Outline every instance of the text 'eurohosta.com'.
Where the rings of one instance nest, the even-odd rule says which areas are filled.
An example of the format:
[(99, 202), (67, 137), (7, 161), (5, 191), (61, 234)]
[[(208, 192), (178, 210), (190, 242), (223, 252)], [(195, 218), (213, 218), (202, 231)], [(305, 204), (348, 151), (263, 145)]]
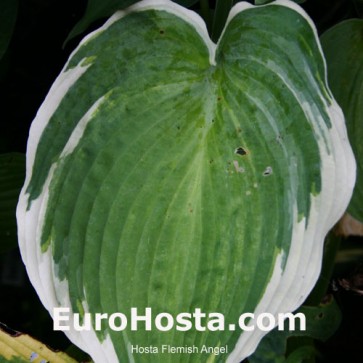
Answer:
[(79, 313), (71, 313), (70, 308), (63, 307), (53, 308), (53, 329), (59, 331), (67, 331), (71, 330), (82, 331), (88, 331), (92, 330), (99, 331), (103, 329), (105, 325), (113, 331), (122, 331), (128, 329), (135, 331), (141, 330), (150, 331), (154, 329), (161, 331), (171, 331), (169, 330), (186, 331), (192, 330), (201, 331), (222, 331), (226, 330), (233, 331), (239, 329), (243, 331), (252, 331), (256, 329), (263, 331), (269, 331), (273, 329), (277, 326), (278, 330), (283, 330), (287, 329), (291, 331), (299, 330), (306, 331), (306, 316), (302, 313), (281, 313), (274, 315), (268, 312), (257, 314), (247, 312), (240, 315), (237, 323), (226, 323), (224, 315), (218, 312), (206, 313), (197, 308), (192, 313), (188, 312), (184, 312), (180, 313), (175, 316), (166, 312), (160, 313), (153, 315), (152, 308), (148, 307), (144, 309), (143, 313), (140, 313), (137, 308), (131, 308), (128, 317), (125, 313), (117, 312), (111, 314), (103, 313), (97, 313), (93, 314), (85, 312), (81, 317)]

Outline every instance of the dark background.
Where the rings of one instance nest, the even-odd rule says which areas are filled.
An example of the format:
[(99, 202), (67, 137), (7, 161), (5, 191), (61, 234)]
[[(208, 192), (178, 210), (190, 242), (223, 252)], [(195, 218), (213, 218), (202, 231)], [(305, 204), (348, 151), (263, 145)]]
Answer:
[[(0, 102), (1, 110), (0, 133), (0, 153), (15, 152), (25, 153), (29, 127), (37, 111), (54, 80), (60, 72), (70, 53), (76, 46), (84, 34), (73, 39), (64, 46), (63, 44), (70, 31), (85, 12), (87, 0), (20, 0), (16, 24), (10, 45), (5, 55), (0, 61)], [(356, 279), (357, 286), (363, 286), (363, 248), (362, 240), (358, 238), (351, 238), (343, 241), (336, 266), (332, 278), (334, 285), (330, 284), (330, 289), (339, 305), (343, 316), (340, 328), (327, 342), (316, 345), (320, 355), (316, 362), (346, 362), (355, 363), (363, 362), (362, 352), (363, 336), (363, 297), (359, 292), (348, 291), (339, 286), (339, 278)], [(66, 350), (70, 344), (63, 334), (53, 331), (50, 317), (40, 303), (36, 294), (29, 282), (16, 245), (14, 248), (0, 254), (0, 321), (13, 329), (27, 333), (57, 349)], [(320, 34), (345, 18), (359, 17), (357, 5), (359, 1), (347, 0), (307, 0), (303, 6), (314, 21)], [(96, 28), (103, 23), (102, 19), (92, 25), (90, 29)]]

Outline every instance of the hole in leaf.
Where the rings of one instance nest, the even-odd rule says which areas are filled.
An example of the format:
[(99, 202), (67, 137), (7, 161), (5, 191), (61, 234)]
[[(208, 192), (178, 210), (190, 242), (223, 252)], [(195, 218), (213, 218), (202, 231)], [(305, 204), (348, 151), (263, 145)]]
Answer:
[(273, 167), (270, 166), (266, 167), (266, 168), (264, 172), (263, 171), (263, 176), (268, 176), (272, 174), (273, 172), (272, 168)]
[(244, 148), (240, 147), (239, 147), (235, 149), (235, 153), (242, 156), (247, 154), (247, 152)]

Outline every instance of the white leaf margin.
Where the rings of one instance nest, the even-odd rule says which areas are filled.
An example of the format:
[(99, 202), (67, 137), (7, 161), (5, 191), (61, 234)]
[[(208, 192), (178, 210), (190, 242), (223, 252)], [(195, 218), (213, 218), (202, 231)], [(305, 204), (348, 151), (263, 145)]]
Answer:
[[(297, 206), (295, 210), (292, 242), (285, 268), (282, 270), (283, 253), (277, 256), (271, 279), (260, 302), (253, 314), (268, 313), (274, 314), (291, 312), (300, 306), (311, 290), (318, 277), (321, 266), (324, 237), (344, 212), (350, 200), (355, 181), (355, 160), (347, 136), (342, 111), (333, 99), (333, 105), (326, 105), (326, 109), (331, 118), (332, 128), (323, 130), (315, 126), (315, 131), (319, 136), (319, 150), (322, 163), (322, 191), (317, 197), (311, 196), (311, 205), (309, 221), (307, 225), (305, 219), (298, 221)], [(27, 210), (28, 201), (27, 188), (31, 179), (36, 150), (41, 136), (50, 119), (69, 89), (87, 70), (92, 65), (83, 66), (83, 60), (75, 67), (68, 70), (68, 62), (53, 85), (38, 112), (31, 127), (27, 150), (26, 181), (21, 192), (17, 209), (18, 231), (20, 250), (31, 282), (35, 288), (43, 304), (52, 316), (54, 307), (71, 307), (67, 280), (59, 281), (56, 275), (51, 246), (45, 253), (41, 251), (40, 239), (48, 198), (49, 186), (56, 166), (52, 165), (40, 196), (32, 202), (31, 207)], [(210, 65), (216, 65), (215, 52), (218, 45), (212, 42), (209, 36), (203, 19), (196, 13), (168, 0), (144, 0), (122, 11), (116, 12), (102, 27), (85, 37), (71, 55), (70, 59), (84, 44), (98, 35), (114, 23), (131, 12), (138, 12), (152, 9), (164, 11), (174, 14), (192, 25), (208, 47), (210, 56)], [(96, 363), (116, 363), (118, 359), (111, 339), (107, 337), (101, 344), (94, 331), (72, 331), (66, 332), (69, 339), (83, 350), (90, 354)], [(240, 337), (234, 349), (228, 357), (227, 363), (237, 363), (251, 355), (266, 332), (256, 330), (252, 332), (244, 332)], [(62, 153), (63, 157), (72, 151), (93, 113), (101, 103), (99, 99), (83, 117), (81, 125), (77, 125), (77, 133), (69, 141)], [(282, 6), (290, 8), (304, 17), (313, 29), (317, 43), (322, 54), (316, 29), (309, 17), (296, 3), (286, 0), (278, 0), (262, 6)], [(248, 3), (242, 2), (236, 4), (230, 12), (225, 28), (232, 19), (243, 11), (255, 7)], [(310, 119), (314, 119), (313, 111), (307, 103), (301, 106)], [(85, 300), (83, 304), (85, 312), (89, 311)], [(134, 361), (130, 354), (130, 363)]]

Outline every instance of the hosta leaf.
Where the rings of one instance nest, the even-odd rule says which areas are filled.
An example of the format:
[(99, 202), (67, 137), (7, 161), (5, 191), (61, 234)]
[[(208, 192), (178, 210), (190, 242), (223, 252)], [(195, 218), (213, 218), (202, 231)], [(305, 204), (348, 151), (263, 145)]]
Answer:
[(302, 339), (307, 339), (304, 337), (309, 337), (323, 341), (327, 340), (338, 328), (341, 321), (341, 313), (336, 302), (331, 298), (327, 303), (316, 307), (306, 306), (302, 306), (298, 311), (298, 313), (303, 313), (306, 318), (306, 331), (293, 330), (289, 330), (288, 321), (285, 321), (285, 330), (280, 331), (276, 328), (262, 339), (257, 349), (253, 355), (248, 358), (249, 363), (281, 363), (285, 362), (285, 355), (287, 343), (287, 339), (290, 337), (302, 337)]
[[(223, 331), (176, 330), (164, 331), (146, 331), (144, 326), (132, 331), (130, 325), (120, 333), (104, 326), (102, 331), (66, 332), (72, 341), (90, 354), (96, 362), (150, 362), (150, 355), (132, 353), (132, 346), (154, 346), (161, 350), (161, 345), (228, 347), (228, 354), (194, 353), (187, 356), (188, 362), (238, 362), (253, 352), (265, 332), (257, 329), (252, 332), (228, 329), (230, 324), (237, 324), (240, 313), (247, 312), (275, 314), (295, 310), (304, 300), (319, 275), (324, 236), (345, 210), (354, 184), (355, 164), (345, 131), (342, 113), (327, 88), (324, 62), (313, 25), (298, 5), (283, 0), (260, 8), (241, 2), (233, 8), (218, 46), (210, 40), (203, 22), (196, 14), (168, 0), (142, 1), (124, 12), (118, 12), (99, 30), (87, 37), (75, 51), (52, 87), (32, 126), (27, 154), (27, 177), (18, 208), (20, 247), (32, 282), (45, 306), (52, 312), (53, 307), (68, 307), (85, 318), (85, 313), (123, 313), (130, 319), (130, 308), (137, 308), (140, 315), (150, 306), (153, 316), (164, 312), (174, 315), (199, 309), (205, 313), (217, 312), (224, 314), (227, 328)], [(185, 354), (153, 354), (153, 362), (185, 361)]]
[(314, 358), (316, 354), (315, 352), (315, 348), (313, 346), (307, 345), (308, 346), (303, 346), (291, 353), (286, 361), (286, 363), (301, 363), (305, 362), (314, 361)]
[(322, 43), (328, 66), (329, 83), (333, 93), (343, 110), (346, 118), (348, 133), (357, 162), (357, 182), (354, 191), (353, 196), (348, 209), (349, 213), (358, 220), (363, 221), (363, 145), (362, 141), (363, 133), (363, 19), (352, 19), (343, 22), (337, 25), (322, 35)]
[(48, 362), (57, 363), (77, 363), (76, 361), (63, 352), (56, 352), (51, 350), (44, 344), (25, 334), (19, 332), (11, 331), (4, 325), (0, 323), (0, 363), (10, 362), (11, 363), (25, 363), (29, 362), (38, 363), (44, 363)]

